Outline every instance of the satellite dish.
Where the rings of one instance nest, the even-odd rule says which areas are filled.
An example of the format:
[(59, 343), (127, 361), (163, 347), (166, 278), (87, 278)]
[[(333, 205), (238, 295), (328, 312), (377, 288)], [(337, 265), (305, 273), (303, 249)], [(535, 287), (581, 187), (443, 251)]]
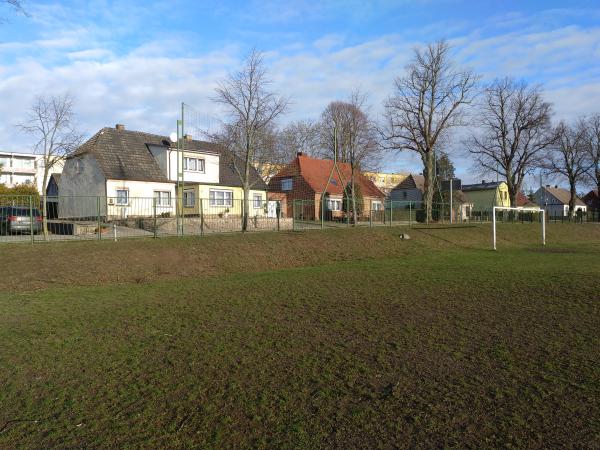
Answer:
[(172, 132), (169, 137), (171, 142), (175, 143), (176, 141), (177, 143), (177, 134), (176, 132)]

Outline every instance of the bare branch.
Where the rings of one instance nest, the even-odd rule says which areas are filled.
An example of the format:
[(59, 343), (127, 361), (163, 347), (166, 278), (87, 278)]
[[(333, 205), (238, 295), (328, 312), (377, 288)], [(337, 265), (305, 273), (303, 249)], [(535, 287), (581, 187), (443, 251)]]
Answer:
[(455, 67), (450, 58), (450, 46), (443, 40), (429, 45), (424, 49), (416, 49), (412, 62), (407, 68), (407, 74), (395, 80), (395, 91), (385, 103), (386, 124), (381, 133), (384, 141), (383, 146), (388, 149), (417, 152), (421, 157), (424, 167), (427, 213), (427, 221), (431, 220), (431, 205), (433, 197), (435, 181), (434, 166), (435, 152), (443, 138), (455, 127), (464, 125), (463, 116), (463, 107), (473, 101), (478, 78), (472, 71)]
[(495, 173), (505, 178), (508, 187), (511, 204), (516, 204), (517, 195), (520, 191), (525, 177), (535, 169), (541, 166), (551, 147), (557, 141), (556, 133), (551, 129), (550, 120), (552, 112), (552, 106), (544, 100), (539, 86), (529, 86), (524, 82), (519, 82), (507, 77), (495, 80), (485, 88), (482, 100), (478, 106), (476, 116), (477, 129), (465, 143), (466, 148), (476, 159), (477, 164), (485, 171)]

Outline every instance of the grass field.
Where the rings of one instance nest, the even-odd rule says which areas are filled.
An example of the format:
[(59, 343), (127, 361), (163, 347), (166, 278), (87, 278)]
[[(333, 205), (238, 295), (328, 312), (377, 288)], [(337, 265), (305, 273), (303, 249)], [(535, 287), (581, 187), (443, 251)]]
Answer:
[(180, 448), (203, 447), (233, 448), (498, 447), (600, 447), (600, 225), (549, 225), (547, 248), (539, 245), (539, 225), (505, 224), (499, 227), (498, 253), (490, 250), (490, 227), (410, 230), (411, 240), (400, 240), (401, 229), (367, 229), (215, 236), (199, 238), (2, 246), (0, 250), (4, 288), (0, 294), (0, 448)]

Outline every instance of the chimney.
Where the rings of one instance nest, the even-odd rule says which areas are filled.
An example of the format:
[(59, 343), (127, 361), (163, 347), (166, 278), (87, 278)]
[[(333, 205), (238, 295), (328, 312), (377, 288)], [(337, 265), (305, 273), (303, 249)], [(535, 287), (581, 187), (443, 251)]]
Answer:
[(554, 189), (558, 189), (558, 185), (553, 186), (556, 188)]
[(188, 134), (186, 134), (185, 133), (184, 138), (187, 141), (191, 141), (192, 139), (192, 135)]
[(481, 183), (484, 184), (487, 182), (484, 180), (483, 179)]
[(548, 184), (544, 187), (548, 188), (552, 187)]
[(297, 152), (297, 156), (300, 157), (300, 156), (304, 156), (304, 153), (300, 151), (301, 152)]
[(123, 124), (116, 124), (115, 128), (117, 128), (115, 129), (121, 131), (125, 130), (125, 125)]

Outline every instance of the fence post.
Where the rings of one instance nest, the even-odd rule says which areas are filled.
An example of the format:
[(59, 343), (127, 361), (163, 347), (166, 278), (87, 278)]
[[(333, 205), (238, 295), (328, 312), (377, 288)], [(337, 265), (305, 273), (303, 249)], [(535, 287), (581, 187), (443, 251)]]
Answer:
[(153, 199), (153, 236), (156, 240), (157, 236), (157, 216), (156, 212), (157, 212), (156, 198), (154, 196)]
[(113, 237), (115, 242), (117, 242), (117, 229), (116, 224), (113, 223)]
[(101, 199), (99, 195), (97, 198), (97, 218), (98, 236), (98, 240), (101, 240), (101, 214)]
[(372, 227), (372, 213), (373, 215), (372, 203), (371, 206), (369, 220), (369, 226)]
[(31, 244), (34, 244), (34, 240), (33, 223), (33, 199), (31, 194), (29, 197), (29, 203), (30, 223), (30, 230)]
[(292, 209), (293, 221), (292, 223), (293, 227), (293, 231), (296, 231), (296, 199), (292, 200)]
[[(277, 227), (277, 231), (280, 231), (280, 224), (281, 206), (281, 201), (278, 200), (276, 204), (276, 209)], [(268, 206), (268, 203), (267, 204)]]
[(320, 212), (321, 222), (321, 229), (325, 228), (324, 227), (324, 210), (325, 210), (324, 206), (325, 202), (325, 197), (322, 193), (321, 198)]
[(390, 227), (392, 226), (393, 218), (393, 200), (391, 200), (390, 203)]
[(412, 202), (409, 202), (409, 228), (411, 227), (412, 215)]
[(181, 234), (183, 237), (184, 233), (185, 215), (183, 199), (183, 190), (182, 193), (182, 197), (177, 201), (180, 201), (181, 207)]
[(201, 197), (199, 198), (199, 202), (201, 225), (201, 236), (205, 235), (204, 234), (204, 224), (203, 205), (203, 201)]

